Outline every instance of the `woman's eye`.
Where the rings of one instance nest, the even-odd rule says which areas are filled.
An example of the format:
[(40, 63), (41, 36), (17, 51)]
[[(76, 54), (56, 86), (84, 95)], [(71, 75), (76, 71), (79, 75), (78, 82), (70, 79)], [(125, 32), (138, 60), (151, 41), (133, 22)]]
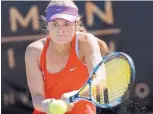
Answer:
[(52, 23), (52, 26), (56, 26), (55, 27), (59, 25), (56, 23)]
[(66, 26), (70, 26), (72, 24), (68, 23), (65, 23)]

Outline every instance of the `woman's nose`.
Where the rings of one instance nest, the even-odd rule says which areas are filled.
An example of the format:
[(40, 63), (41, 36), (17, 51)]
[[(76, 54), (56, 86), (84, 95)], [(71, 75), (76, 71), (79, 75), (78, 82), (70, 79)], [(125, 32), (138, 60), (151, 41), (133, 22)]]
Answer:
[(64, 28), (63, 27), (59, 27), (58, 32), (59, 34), (63, 34), (64, 32)]

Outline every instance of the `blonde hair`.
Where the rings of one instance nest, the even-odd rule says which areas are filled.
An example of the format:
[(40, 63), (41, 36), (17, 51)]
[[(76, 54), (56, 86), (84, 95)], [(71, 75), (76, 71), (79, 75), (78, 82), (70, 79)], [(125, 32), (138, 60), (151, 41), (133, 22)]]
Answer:
[[(75, 8), (79, 9), (78, 8), (72, 0), (52, 0), (48, 5), (46, 9), (51, 6), (56, 6), (54, 5), (63, 6), (67, 6)], [(83, 32), (87, 32), (87, 31), (84, 26), (81, 19), (83, 17), (79, 15), (77, 18), (76, 23), (76, 31)], [(42, 29), (43, 32), (48, 33), (47, 26), (47, 22), (45, 17), (43, 16), (42, 15), (40, 19), (41, 19), (40, 25)]]

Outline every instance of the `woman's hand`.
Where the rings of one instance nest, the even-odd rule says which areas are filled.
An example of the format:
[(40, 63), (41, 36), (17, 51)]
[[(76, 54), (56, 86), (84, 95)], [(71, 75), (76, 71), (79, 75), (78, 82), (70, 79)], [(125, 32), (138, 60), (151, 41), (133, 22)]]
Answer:
[(61, 96), (61, 100), (62, 100), (68, 104), (67, 105), (68, 107), (67, 112), (71, 111), (73, 109), (74, 105), (74, 103), (68, 103), (67, 102), (67, 101), (69, 98), (70, 97), (74, 95), (79, 91), (76, 90), (71, 92), (65, 93)]

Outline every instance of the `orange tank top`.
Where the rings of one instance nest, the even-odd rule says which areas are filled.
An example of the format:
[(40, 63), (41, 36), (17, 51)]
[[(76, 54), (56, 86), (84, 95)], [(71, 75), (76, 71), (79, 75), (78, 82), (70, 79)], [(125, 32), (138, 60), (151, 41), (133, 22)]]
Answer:
[[(64, 69), (57, 73), (51, 74), (53, 73), (48, 72), (46, 68), (46, 55), (47, 49), (49, 45), (50, 39), (50, 37), (47, 38), (41, 57), (40, 62), (40, 67), (43, 73), (44, 78), (44, 82), (45, 88), (44, 86), (45, 91), (45, 95), (46, 99), (51, 98), (60, 99), (62, 94), (76, 90), (80, 89), (82, 86), (87, 80), (89, 76), (87, 67), (79, 60), (77, 53), (76, 48), (78, 44), (78, 34), (75, 34), (73, 39), (69, 57)], [(65, 113), (66, 114), (96, 114), (96, 108), (91, 102), (83, 100), (81, 100), (77, 102), (72, 110), (72, 111)], [(37, 111), (35, 108), (33, 114), (45, 114), (45, 113)]]

